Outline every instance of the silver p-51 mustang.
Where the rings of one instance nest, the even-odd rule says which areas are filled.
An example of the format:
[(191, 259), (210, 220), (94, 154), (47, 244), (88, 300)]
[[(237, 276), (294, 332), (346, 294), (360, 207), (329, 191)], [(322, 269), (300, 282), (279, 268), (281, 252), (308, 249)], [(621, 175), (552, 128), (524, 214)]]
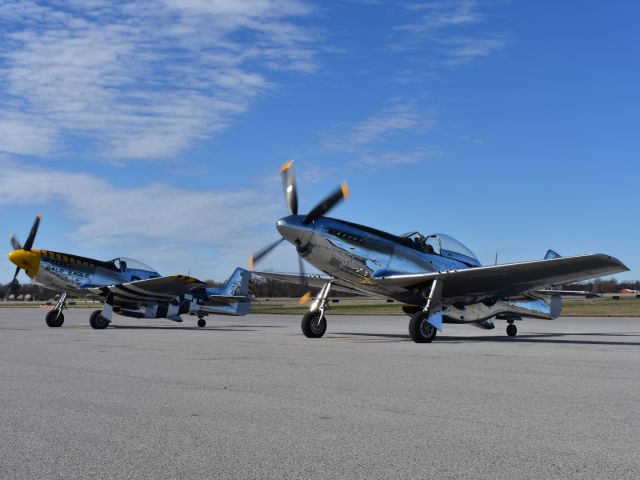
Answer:
[(526, 317), (554, 319), (560, 316), (562, 291), (555, 289), (554, 285), (584, 280), (629, 270), (622, 262), (606, 254), (594, 254), (562, 257), (550, 249), (542, 260), (497, 265), (483, 266), (472, 252), (458, 241), (444, 234), (422, 234), (418, 232), (396, 235), (362, 225), (323, 216), (349, 194), (345, 183), (305, 215), (299, 215), (296, 186), (289, 160), (282, 168), (286, 197), (291, 215), (278, 220), (276, 226), (282, 238), (258, 252), (250, 259), (250, 268), (285, 239), (295, 246), (299, 256), (320, 270), (325, 275), (304, 275), (301, 262), (301, 274), (253, 272), (259, 276), (290, 282), (304, 282), (321, 289), (302, 321), (302, 331), (309, 338), (323, 337), (328, 323), (324, 315), (330, 290), (337, 290), (386, 297), (402, 302), (404, 312), (410, 316), (409, 333), (414, 342), (422, 343), (431, 342), (446, 323), (467, 323), (488, 329), (494, 328), (493, 319), (506, 320), (508, 336), (516, 336), (517, 330), (514, 321)]
[(247, 270), (237, 268), (222, 288), (207, 288), (205, 283), (187, 275), (162, 276), (152, 268), (136, 260), (125, 258), (118, 258), (108, 261), (103, 261), (71, 254), (32, 248), (42, 216), (38, 215), (24, 246), (13, 235), (11, 242), (14, 250), (7, 255), (16, 268), (12, 285), (21, 269), (34, 281), (62, 293), (60, 299), (51, 311), (47, 313), (45, 320), (49, 327), (59, 327), (63, 325), (67, 295), (93, 298), (103, 302), (103, 308), (92, 313), (88, 322), (95, 329), (104, 329), (111, 323), (113, 313), (136, 318), (165, 318), (182, 323), (182, 314), (197, 315), (199, 328), (206, 326), (205, 316), (211, 314), (244, 315), (250, 310), (249, 284), (251, 275)]

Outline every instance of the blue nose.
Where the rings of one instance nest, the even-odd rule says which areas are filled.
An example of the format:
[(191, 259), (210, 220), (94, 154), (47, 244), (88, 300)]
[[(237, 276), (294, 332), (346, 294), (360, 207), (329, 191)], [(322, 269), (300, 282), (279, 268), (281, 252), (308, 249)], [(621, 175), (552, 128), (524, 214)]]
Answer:
[(306, 225), (302, 223), (303, 215), (292, 215), (278, 220), (276, 226), (278, 231), (282, 236), (284, 238), (291, 243), (297, 246), (303, 246), (309, 243), (313, 234), (313, 224)]

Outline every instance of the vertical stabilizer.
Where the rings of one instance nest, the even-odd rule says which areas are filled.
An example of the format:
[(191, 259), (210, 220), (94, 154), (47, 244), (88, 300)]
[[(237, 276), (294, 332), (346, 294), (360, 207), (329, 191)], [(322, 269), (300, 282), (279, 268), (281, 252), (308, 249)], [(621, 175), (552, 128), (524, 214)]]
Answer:
[(238, 267), (229, 278), (220, 293), (224, 295), (235, 296), (248, 296), (250, 287), (251, 274), (252, 273), (242, 268)]

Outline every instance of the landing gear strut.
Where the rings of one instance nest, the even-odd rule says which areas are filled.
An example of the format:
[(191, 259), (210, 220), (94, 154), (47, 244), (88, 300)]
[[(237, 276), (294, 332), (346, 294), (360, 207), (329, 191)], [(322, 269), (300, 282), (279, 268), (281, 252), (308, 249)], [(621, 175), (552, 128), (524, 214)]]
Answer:
[(513, 321), (509, 322), (506, 328), (506, 331), (507, 335), (511, 337), (516, 336), (517, 332), (517, 328), (515, 324), (514, 324)]
[(431, 287), (425, 296), (427, 301), (423, 309), (412, 316), (409, 323), (409, 333), (412, 340), (417, 343), (430, 343), (435, 339), (438, 329), (442, 327), (442, 306), (441, 302), (442, 288), (442, 281), (436, 278), (432, 283)]
[(204, 328), (206, 325), (206, 321), (203, 317), (199, 317), (198, 321), (197, 322), (197, 326), (201, 328)]
[(45, 318), (46, 324), (50, 327), (54, 328), (63, 326), (64, 320), (64, 316), (62, 310), (67, 308), (66, 301), (67, 293), (62, 293), (58, 301), (53, 309), (47, 313)]
[(301, 327), (303, 334), (308, 338), (319, 338), (323, 336), (326, 331), (327, 325), (326, 317), (324, 315), (324, 311), (326, 307), (327, 299), (331, 286), (331, 282), (328, 282), (321, 290), (317, 298), (312, 304), (309, 312), (302, 317)]

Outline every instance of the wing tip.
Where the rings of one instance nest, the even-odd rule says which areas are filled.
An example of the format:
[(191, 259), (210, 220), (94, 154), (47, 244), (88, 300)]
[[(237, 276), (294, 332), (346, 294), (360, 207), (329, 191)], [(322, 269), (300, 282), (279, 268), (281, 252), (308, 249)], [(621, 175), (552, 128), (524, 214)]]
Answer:
[(618, 268), (615, 273), (629, 271), (631, 270), (621, 261), (617, 258), (607, 254), (601, 253), (597, 253), (592, 255), (594, 255), (602, 259), (612, 266), (614, 266)]

